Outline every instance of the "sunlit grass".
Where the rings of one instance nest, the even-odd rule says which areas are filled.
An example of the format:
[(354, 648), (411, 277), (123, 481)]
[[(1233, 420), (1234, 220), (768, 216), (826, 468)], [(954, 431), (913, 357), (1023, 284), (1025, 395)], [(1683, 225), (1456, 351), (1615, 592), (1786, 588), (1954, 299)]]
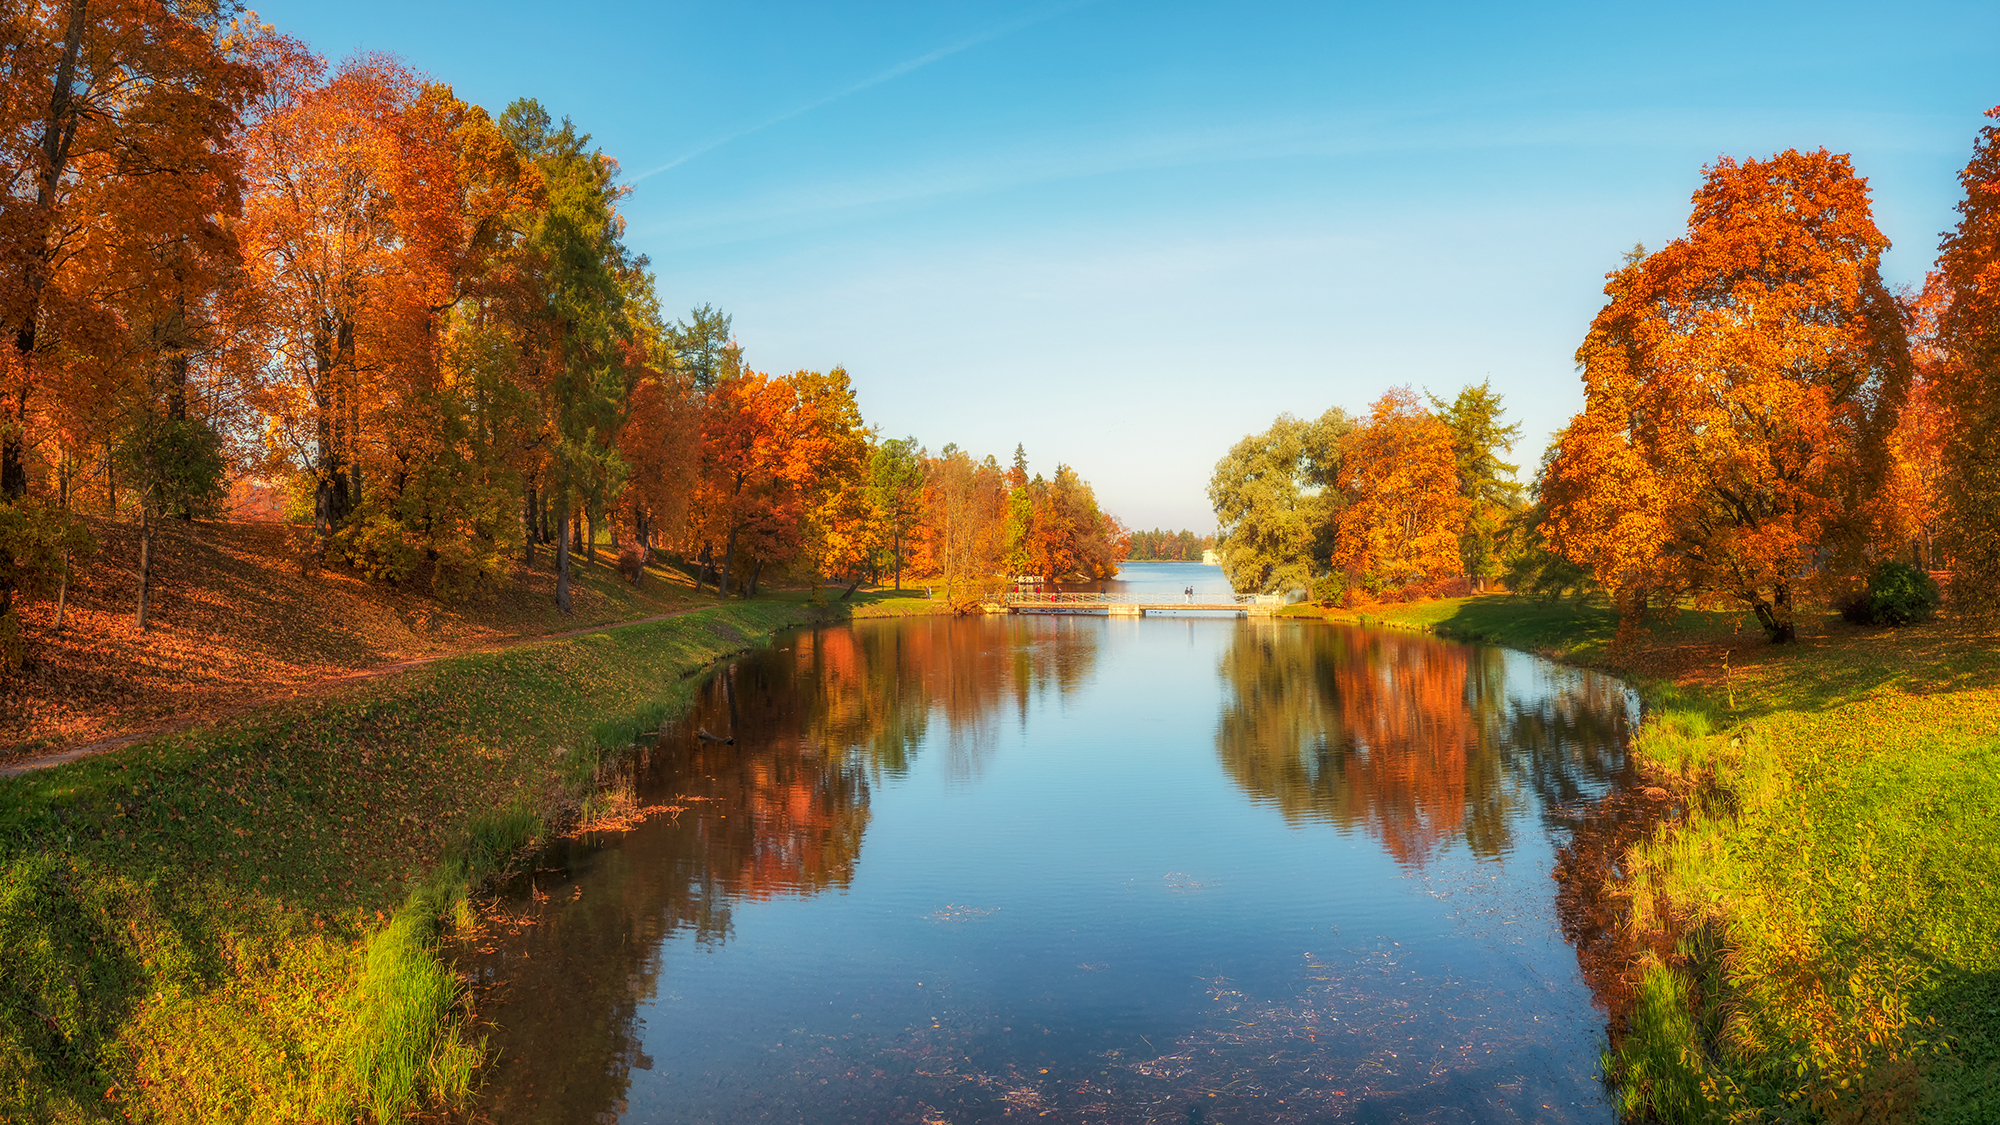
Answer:
[(1665, 1120), (1990, 1121), (2000, 1115), (2000, 791), (2000, 665), (1990, 637), (1964, 637), (1945, 624), (1897, 631), (1826, 628), (1797, 646), (1754, 646), (1723, 675), (1704, 663), (1676, 678), (1677, 706), (1655, 708), (1635, 746), (1654, 774), (1687, 794), (1687, 812), (1628, 855), (1629, 924), (1636, 930), (1677, 936), (1674, 957), (1640, 965), (1638, 1008), (1611, 1070), (1621, 1076), (1628, 1110)]

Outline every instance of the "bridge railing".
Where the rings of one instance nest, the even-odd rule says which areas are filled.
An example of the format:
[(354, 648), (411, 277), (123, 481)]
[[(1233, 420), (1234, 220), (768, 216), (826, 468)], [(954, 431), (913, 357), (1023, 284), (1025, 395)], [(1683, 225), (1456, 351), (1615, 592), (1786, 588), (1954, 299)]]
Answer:
[(1075, 606), (1079, 607), (1139, 604), (1152, 605), (1235, 606), (1282, 605), (1282, 598), (1278, 595), (1242, 594), (1221, 595), (1196, 592), (1191, 601), (1185, 596), (1170, 592), (1151, 594), (1121, 592), (1112, 593), (1025, 592), (1007, 591), (1002, 596), (1003, 603), (1012, 606)]

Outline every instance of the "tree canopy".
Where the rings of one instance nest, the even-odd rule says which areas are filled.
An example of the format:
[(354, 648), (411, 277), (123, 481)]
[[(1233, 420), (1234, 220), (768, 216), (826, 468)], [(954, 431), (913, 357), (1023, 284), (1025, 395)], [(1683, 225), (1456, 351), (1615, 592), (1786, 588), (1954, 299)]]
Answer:
[(1775, 640), (1793, 636), (1799, 589), (1863, 549), (1860, 514), (1884, 472), (1886, 443), (1908, 387), (1910, 364), (1899, 307), (1879, 278), (1880, 255), (1889, 245), (1872, 220), (1866, 186), (1843, 155), (1791, 151), (1764, 161), (1719, 160), (1696, 193), (1686, 235), (1611, 274), (1605, 304), (1576, 356), (1585, 379), (1585, 410), (1571, 422), (1546, 481), (1550, 534), (1566, 556), (1586, 565), (1613, 595), (1632, 601), (1712, 590), (1745, 604)]

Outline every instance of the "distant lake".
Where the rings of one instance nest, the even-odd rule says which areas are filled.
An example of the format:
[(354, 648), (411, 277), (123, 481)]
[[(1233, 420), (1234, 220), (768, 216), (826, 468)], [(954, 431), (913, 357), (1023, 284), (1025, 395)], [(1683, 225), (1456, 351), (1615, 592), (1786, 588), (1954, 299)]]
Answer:
[[(484, 985), (479, 1012), (498, 1051), (477, 1115), (493, 1122), (971, 1122), (1043, 1117), (1070, 1122), (1615, 1121), (1597, 1072), (1604, 1026), (1556, 922), (1552, 870), (1568, 814), (1625, 778), (1624, 740), (1637, 703), (1618, 682), (1495, 648), (1283, 619), (993, 616), (872, 621), (789, 634), (709, 680), (692, 715), (638, 757), (630, 777), (640, 803), (674, 806), (631, 831), (560, 843), (514, 889), (505, 923), (462, 956)], [(1131, 563), (1121, 581), (1225, 592), (1218, 567)]]

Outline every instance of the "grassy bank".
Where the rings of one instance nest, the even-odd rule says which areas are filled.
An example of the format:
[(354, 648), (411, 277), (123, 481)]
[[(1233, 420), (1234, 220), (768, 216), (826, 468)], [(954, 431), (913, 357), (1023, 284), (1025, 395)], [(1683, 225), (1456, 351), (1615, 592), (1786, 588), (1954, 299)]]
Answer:
[(385, 1119), (463, 1090), (479, 1051), (459, 1025), (458, 985), (435, 954), (438, 935), (465, 916), (465, 891), (588, 796), (601, 757), (686, 704), (691, 673), (815, 612), (801, 601), (762, 601), (709, 608), (666, 621), (446, 660), (359, 687), (329, 702), (291, 704), (0, 784), (0, 1120), (14, 1121), (285, 1121)]
[(1611, 1060), (1629, 1115), (1671, 1121), (1985, 1122), (2000, 1119), (2000, 781), (2000, 638), (1950, 622), (1896, 629), (1856, 628), (1830, 618), (1808, 622), (1798, 645), (1771, 646), (1731, 614), (1680, 612), (1621, 649), (1609, 612), (1494, 596), (1383, 609), (1392, 623), (1513, 645), (1627, 673), (1645, 685), (1650, 711), (1635, 746), (1652, 780), (1683, 795), (1687, 811), (1631, 850), (1611, 893), (1625, 904), (1633, 998), (1629, 1029)]

